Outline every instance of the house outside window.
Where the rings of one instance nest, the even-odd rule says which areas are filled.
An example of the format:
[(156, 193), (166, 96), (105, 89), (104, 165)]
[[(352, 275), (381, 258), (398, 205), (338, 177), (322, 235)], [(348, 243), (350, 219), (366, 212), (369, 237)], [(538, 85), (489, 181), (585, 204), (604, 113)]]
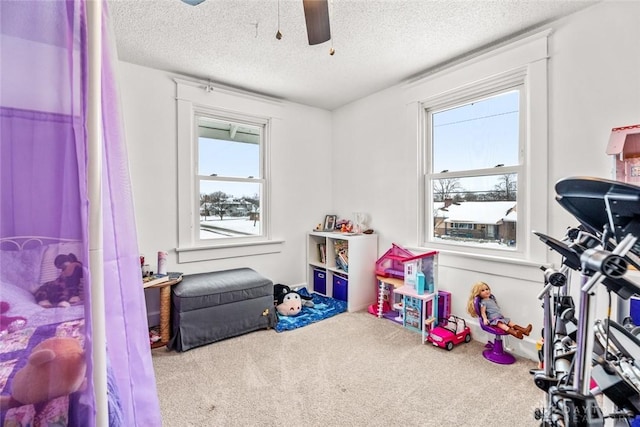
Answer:
[(425, 105), (425, 151), (427, 158), (425, 165), (425, 197), (433, 214), (431, 218), (424, 217), (428, 225), (424, 227), (426, 244), (432, 243), (509, 251), (516, 251), (523, 232), (518, 225), (517, 207), (524, 194), (518, 183), (525, 169), (524, 147), (525, 119), (524, 78), (502, 82), (498, 81), (492, 88), (484, 86), (477, 92), (466, 90), (462, 96), (452, 94), (436, 103)]

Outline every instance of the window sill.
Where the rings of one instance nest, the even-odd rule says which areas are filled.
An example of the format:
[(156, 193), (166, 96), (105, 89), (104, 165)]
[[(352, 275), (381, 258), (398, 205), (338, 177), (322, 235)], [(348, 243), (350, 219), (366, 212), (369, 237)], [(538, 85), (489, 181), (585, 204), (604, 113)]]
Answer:
[(497, 255), (471, 253), (432, 247), (431, 248), (412, 246), (405, 247), (415, 253), (425, 252), (436, 249), (440, 255), (438, 261), (439, 266), (443, 267), (477, 272), (538, 282), (543, 278), (540, 266), (551, 267), (551, 264), (547, 262), (537, 262), (520, 258), (504, 257)]
[(193, 247), (186, 247), (176, 248), (178, 263), (184, 263), (231, 258), (259, 255), (281, 252), (281, 247), (285, 240), (271, 240), (265, 241), (246, 243), (220, 244), (216, 245)]

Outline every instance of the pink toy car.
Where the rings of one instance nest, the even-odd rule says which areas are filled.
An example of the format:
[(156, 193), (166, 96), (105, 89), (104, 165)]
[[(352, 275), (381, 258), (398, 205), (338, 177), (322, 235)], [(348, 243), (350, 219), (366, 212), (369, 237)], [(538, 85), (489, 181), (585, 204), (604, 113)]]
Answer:
[(456, 345), (464, 341), (466, 343), (470, 342), (471, 340), (470, 328), (466, 326), (465, 320), (456, 316), (452, 315), (449, 318), (440, 320), (438, 325), (431, 330), (427, 338), (427, 340), (435, 345), (450, 351)]

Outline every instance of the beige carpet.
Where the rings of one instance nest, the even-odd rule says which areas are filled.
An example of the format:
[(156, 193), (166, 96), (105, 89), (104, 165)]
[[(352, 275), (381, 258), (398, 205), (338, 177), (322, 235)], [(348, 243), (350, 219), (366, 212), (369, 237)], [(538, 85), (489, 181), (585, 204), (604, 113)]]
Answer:
[(204, 426), (538, 426), (533, 417), (534, 408), (542, 406), (545, 394), (534, 385), (529, 370), (537, 365), (534, 361), (519, 359), (512, 365), (496, 365), (482, 358), (483, 343), (475, 341), (457, 346), (451, 351), (420, 344), (420, 336), (390, 321), (377, 318), (365, 312), (342, 314), (296, 330), (278, 333), (272, 330), (259, 331), (181, 353), (153, 349), (153, 360), (164, 427)]

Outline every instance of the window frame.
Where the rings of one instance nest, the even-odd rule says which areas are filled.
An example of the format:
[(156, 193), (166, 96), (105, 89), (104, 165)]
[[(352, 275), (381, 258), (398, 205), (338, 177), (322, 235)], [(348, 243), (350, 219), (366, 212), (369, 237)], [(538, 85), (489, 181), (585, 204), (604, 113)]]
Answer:
[[(508, 74), (489, 82), (484, 82), (474, 87), (467, 87), (458, 91), (453, 91), (445, 96), (422, 103), (424, 119), (424, 151), (425, 157), (423, 162), (424, 190), (424, 202), (426, 206), (426, 212), (435, 212), (434, 206), (433, 181), (441, 179), (448, 179), (482, 177), (516, 174), (518, 185), (516, 199), (516, 206), (527, 197), (525, 186), (521, 185), (526, 172), (526, 157), (527, 113), (526, 86), (525, 81), (526, 75), (525, 70), (521, 69), (517, 72)], [(516, 165), (489, 168), (457, 170), (450, 172), (433, 172), (433, 148), (432, 115), (441, 111), (462, 107), (471, 103), (494, 96), (498, 96), (513, 91), (518, 91), (519, 95), (518, 132), (518, 161)], [(422, 233), (420, 240), (422, 246), (429, 246), (440, 245), (462, 251), (476, 250), (493, 254), (514, 253), (521, 258), (525, 252), (524, 245), (520, 244), (514, 249), (507, 246), (503, 249), (491, 249), (464, 242), (444, 242), (440, 240), (435, 240), (433, 215), (429, 220), (424, 213)], [(516, 231), (516, 242), (524, 242), (526, 237), (524, 231), (525, 227), (518, 225)], [(517, 220), (520, 224), (520, 212)]]
[[(548, 218), (547, 208), (548, 100), (546, 44), (548, 33), (546, 32), (490, 53), (487, 57), (460, 64), (447, 73), (443, 72), (412, 85), (426, 94), (414, 104), (417, 108), (417, 116), (418, 174), (417, 248), (437, 249), (443, 253), (487, 260), (516, 262), (526, 265), (539, 265), (548, 261), (548, 251), (531, 232), (534, 230), (546, 230)], [(520, 164), (522, 169), (518, 175), (518, 250), (499, 250), (431, 241), (428, 237), (433, 235), (433, 192), (428, 178), (442, 178), (446, 176), (435, 174), (429, 175), (431, 165), (430, 138), (427, 123), (427, 110), (472, 98), (505, 90), (523, 84), (520, 100), (521, 111), (525, 111), (526, 124), (520, 128), (522, 144), (520, 148), (524, 160)], [(543, 215), (531, 215), (532, 206), (542, 211)], [(496, 171), (491, 168), (475, 172), (484, 175)], [(500, 174), (508, 173), (509, 168), (500, 168)], [(459, 173), (455, 172), (446, 177), (455, 177)]]
[[(281, 252), (284, 241), (272, 237), (270, 200), (271, 196), (270, 181), (270, 146), (271, 136), (276, 132), (275, 125), (282, 114), (282, 104), (277, 100), (202, 82), (173, 78), (176, 84), (177, 142), (177, 188), (178, 198), (177, 214), (178, 228), (177, 263), (184, 263), (258, 255)], [(203, 114), (233, 121), (248, 121), (248, 123), (264, 123), (262, 154), (262, 179), (264, 179), (261, 211), (262, 235), (228, 239), (199, 239), (199, 224), (198, 125), (196, 117)]]
[[(200, 184), (203, 179), (212, 182), (248, 182), (260, 184), (260, 189), (261, 233), (254, 236), (238, 237), (230, 237), (218, 239), (203, 239), (199, 237), (199, 232), (194, 231), (194, 241), (197, 246), (220, 246), (232, 244), (250, 243), (256, 241), (261, 241), (270, 238), (270, 212), (267, 197), (270, 193), (267, 188), (269, 182), (266, 176), (266, 155), (270, 133), (270, 120), (264, 118), (227, 113), (214, 109), (199, 107), (194, 107), (194, 123), (196, 129), (193, 142), (195, 155), (194, 174), (194, 188), (199, 201), (200, 191)], [(259, 177), (249, 178), (225, 176), (217, 176), (213, 177), (199, 174), (199, 143), (198, 120), (200, 116), (221, 122), (230, 122), (236, 124), (242, 124), (260, 128), (259, 157)], [(194, 209), (194, 224), (200, 224), (200, 209)]]

